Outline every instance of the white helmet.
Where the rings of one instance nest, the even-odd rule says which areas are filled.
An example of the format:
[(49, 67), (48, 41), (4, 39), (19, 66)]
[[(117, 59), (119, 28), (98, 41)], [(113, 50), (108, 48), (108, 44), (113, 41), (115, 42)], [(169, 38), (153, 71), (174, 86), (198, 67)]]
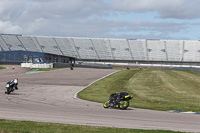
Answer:
[(18, 79), (16, 77), (14, 80), (14, 83), (18, 83)]

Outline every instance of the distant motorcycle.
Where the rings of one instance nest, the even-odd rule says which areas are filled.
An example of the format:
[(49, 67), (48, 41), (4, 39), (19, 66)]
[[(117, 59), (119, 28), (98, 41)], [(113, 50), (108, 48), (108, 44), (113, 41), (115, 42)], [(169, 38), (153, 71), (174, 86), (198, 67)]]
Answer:
[(130, 101), (133, 97), (128, 94), (127, 92), (123, 91), (120, 93), (115, 93), (111, 94), (108, 101), (104, 103), (103, 107), (105, 108), (114, 107), (114, 108), (127, 109), (129, 106), (129, 99)]
[(13, 79), (15, 80), (12, 80), (8, 82), (7, 82), (5, 94), (11, 94), (9, 93), (14, 92), (15, 88), (17, 90), (18, 89), (17, 84), (18, 86), (18, 79)]

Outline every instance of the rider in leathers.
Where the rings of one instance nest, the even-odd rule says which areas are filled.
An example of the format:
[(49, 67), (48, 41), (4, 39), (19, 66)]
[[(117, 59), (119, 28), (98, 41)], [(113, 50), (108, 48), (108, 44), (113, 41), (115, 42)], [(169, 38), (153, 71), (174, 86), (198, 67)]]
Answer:
[[(7, 81), (7, 85), (9, 85), (10, 86), (12, 91), (14, 90), (14, 87), (17, 91), (18, 89), (18, 85), (17, 87), (18, 83), (18, 79), (16, 77), (15, 79), (8, 82)], [(6, 92), (7, 94), (7, 91)]]
[(114, 98), (114, 104), (115, 104), (120, 101), (120, 99), (124, 97), (124, 96), (128, 94), (123, 90), (121, 93), (115, 93)]

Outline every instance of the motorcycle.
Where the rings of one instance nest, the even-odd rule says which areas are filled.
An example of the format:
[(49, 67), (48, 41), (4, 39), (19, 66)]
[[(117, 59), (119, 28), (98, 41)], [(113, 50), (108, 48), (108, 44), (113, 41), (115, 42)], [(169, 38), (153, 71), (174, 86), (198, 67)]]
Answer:
[(133, 97), (124, 91), (120, 92), (122, 93), (115, 93), (111, 94), (108, 101), (104, 103), (103, 107), (106, 108), (112, 107), (116, 108), (123, 109), (123, 110), (128, 108), (129, 106), (129, 99), (130, 101)]
[[(8, 82), (7, 82), (7, 85), (6, 85), (6, 91), (5, 91), (5, 94), (10, 94), (11, 92), (14, 92), (15, 89), (18, 90), (17, 84), (18, 85), (18, 79), (15, 79)], [(16, 88), (14, 89), (14, 88)]]
[(7, 83), (6, 88), (5, 94), (11, 94), (9, 93), (14, 92), (14, 88), (10, 86), (12, 85), (8, 84)]

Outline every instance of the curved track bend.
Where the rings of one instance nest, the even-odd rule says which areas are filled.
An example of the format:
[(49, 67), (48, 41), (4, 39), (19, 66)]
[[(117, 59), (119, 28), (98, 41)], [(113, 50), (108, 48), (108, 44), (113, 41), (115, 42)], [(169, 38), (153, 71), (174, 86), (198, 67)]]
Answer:
[[(55, 123), (76, 124), (97, 126), (114, 127), (124, 128), (143, 129), (155, 129), (179, 131), (192, 132), (200, 132), (200, 115), (172, 113), (163, 111), (156, 111), (143, 109), (129, 108), (128, 110), (108, 109), (104, 109), (100, 103), (91, 102), (74, 98), (74, 94), (90, 83), (98, 79), (115, 71), (116, 70), (99, 69), (75, 68), (73, 71), (69, 69), (61, 69), (57, 70), (38, 73), (30, 74), (25, 74), (29, 69), (23, 69), (17, 66), (16, 65), (14, 70), (11, 69), (12, 66), (8, 66), (7, 65), (8, 69), (0, 70), (0, 119), (24, 120), (31, 121), (50, 122)], [(19, 89), (10, 95), (6, 95), (4, 94), (6, 82), (16, 77), (19, 79)], [(133, 100), (130, 102), (134, 102), (134, 98)]]

